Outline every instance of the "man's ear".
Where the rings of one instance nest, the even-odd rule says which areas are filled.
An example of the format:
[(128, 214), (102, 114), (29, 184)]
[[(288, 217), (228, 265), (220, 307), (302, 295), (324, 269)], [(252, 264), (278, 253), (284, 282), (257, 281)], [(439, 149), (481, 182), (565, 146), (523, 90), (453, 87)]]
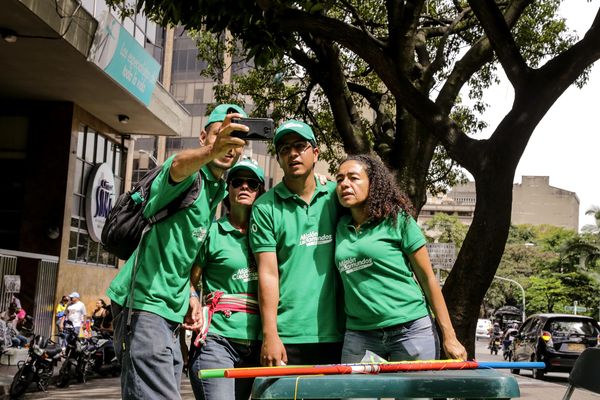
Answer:
[(200, 134), (199, 139), (200, 145), (203, 146), (205, 145), (207, 136), (208, 134), (204, 128), (203, 128)]

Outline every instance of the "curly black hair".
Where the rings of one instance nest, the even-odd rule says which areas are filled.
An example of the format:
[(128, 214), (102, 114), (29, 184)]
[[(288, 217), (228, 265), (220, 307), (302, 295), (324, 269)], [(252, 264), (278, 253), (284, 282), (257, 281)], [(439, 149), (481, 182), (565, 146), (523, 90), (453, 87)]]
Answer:
[(340, 165), (349, 161), (356, 161), (364, 166), (369, 182), (369, 190), (366, 202), (366, 207), (368, 218), (378, 221), (390, 218), (395, 223), (400, 213), (404, 212), (409, 215), (414, 215), (414, 208), (409, 198), (400, 188), (395, 179), (394, 175), (377, 156), (369, 154), (349, 155)]

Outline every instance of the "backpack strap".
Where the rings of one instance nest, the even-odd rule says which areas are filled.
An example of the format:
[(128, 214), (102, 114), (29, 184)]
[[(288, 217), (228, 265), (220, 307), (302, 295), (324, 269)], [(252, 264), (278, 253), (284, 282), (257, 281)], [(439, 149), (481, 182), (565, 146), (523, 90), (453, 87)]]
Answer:
[[(146, 234), (151, 230), (152, 226), (170, 216), (176, 212), (193, 204), (200, 194), (202, 189), (202, 177), (200, 172), (198, 172), (197, 178), (187, 190), (170, 204), (149, 218), (148, 223), (144, 228), (142, 232), (136, 253), (132, 270), (132, 275), (130, 289), (129, 293), (127, 297), (126, 306), (127, 317), (125, 334), (131, 333), (131, 323), (136, 276), (139, 265), (139, 256), (140, 248)], [(125, 343), (123, 343), (123, 351), (125, 348)], [(159, 174), (157, 172), (153, 179)]]

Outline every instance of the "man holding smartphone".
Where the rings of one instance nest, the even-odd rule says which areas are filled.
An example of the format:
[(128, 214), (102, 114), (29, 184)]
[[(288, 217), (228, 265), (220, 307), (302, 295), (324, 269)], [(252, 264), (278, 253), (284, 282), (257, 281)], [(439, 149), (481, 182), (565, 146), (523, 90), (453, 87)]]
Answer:
[[(180, 329), (189, 308), (193, 311), (189, 327), (193, 328), (200, 319), (201, 307), (198, 296), (190, 283), (190, 270), (215, 215), (217, 207), (226, 194), (223, 176), (226, 170), (233, 166), (241, 154), (245, 141), (230, 135), (234, 131), (248, 131), (247, 126), (231, 123), (232, 118), (246, 117), (246, 113), (238, 105), (224, 104), (216, 107), (210, 115), (206, 125), (200, 134), (200, 147), (187, 149), (166, 160), (161, 171), (153, 181), (152, 188), (143, 212), (146, 218), (150, 218), (193, 184), (200, 174), (202, 187), (199, 196), (192, 205), (153, 225), (109, 287), (106, 293), (112, 300), (115, 349), (121, 362), (121, 390), (123, 399), (180, 399), (179, 392), (183, 363), (179, 340)], [(130, 309), (126, 304), (132, 304)]]
[(278, 162), (284, 173), (283, 181), (259, 198), (253, 205), (250, 228), (250, 244), (257, 261), (259, 276), (259, 304), (262, 321), (263, 343), (261, 353), (261, 364), (266, 366), (339, 363), (343, 336), (343, 312), (338, 295), (340, 287), (334, 263), (334, 235), (340, 207), (335, 194), (335, 183), (329, 182), (323, 184), (316, 179), (314, 169), (319, 153), (314, 134), (310, 126), (301, 121), (289, 120), (277, 128), (274, 139)]

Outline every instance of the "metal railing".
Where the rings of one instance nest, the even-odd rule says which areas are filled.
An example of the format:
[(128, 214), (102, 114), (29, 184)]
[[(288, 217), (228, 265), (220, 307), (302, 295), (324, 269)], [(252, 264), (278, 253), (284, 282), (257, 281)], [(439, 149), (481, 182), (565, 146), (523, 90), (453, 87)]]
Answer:
[(58, 268), (58, 257), (47, 255), (0, 249), (0, 312), (7, 309), (12, 299), (13, 293), (6, 291), (4, 280), (4, 275), (15, 275), (17, 271), (18, 258), (25, 258), (38, 260), (37, 276), (36, 283), (33, 310), (25, 310), (33, 316), (35, 334), (40, 334), (46, 337), (50, 337), (52, 331), (52, 327), (54, 310), (54, 299), (56, 288)]
[(12, 298), (12, 293), (6, 291), (4, 280), (4, 275), (14, 275), (16, 271), (17, 261), (17, 257), (10, 255), (0, 254), (0, 312), (7, 310)]

